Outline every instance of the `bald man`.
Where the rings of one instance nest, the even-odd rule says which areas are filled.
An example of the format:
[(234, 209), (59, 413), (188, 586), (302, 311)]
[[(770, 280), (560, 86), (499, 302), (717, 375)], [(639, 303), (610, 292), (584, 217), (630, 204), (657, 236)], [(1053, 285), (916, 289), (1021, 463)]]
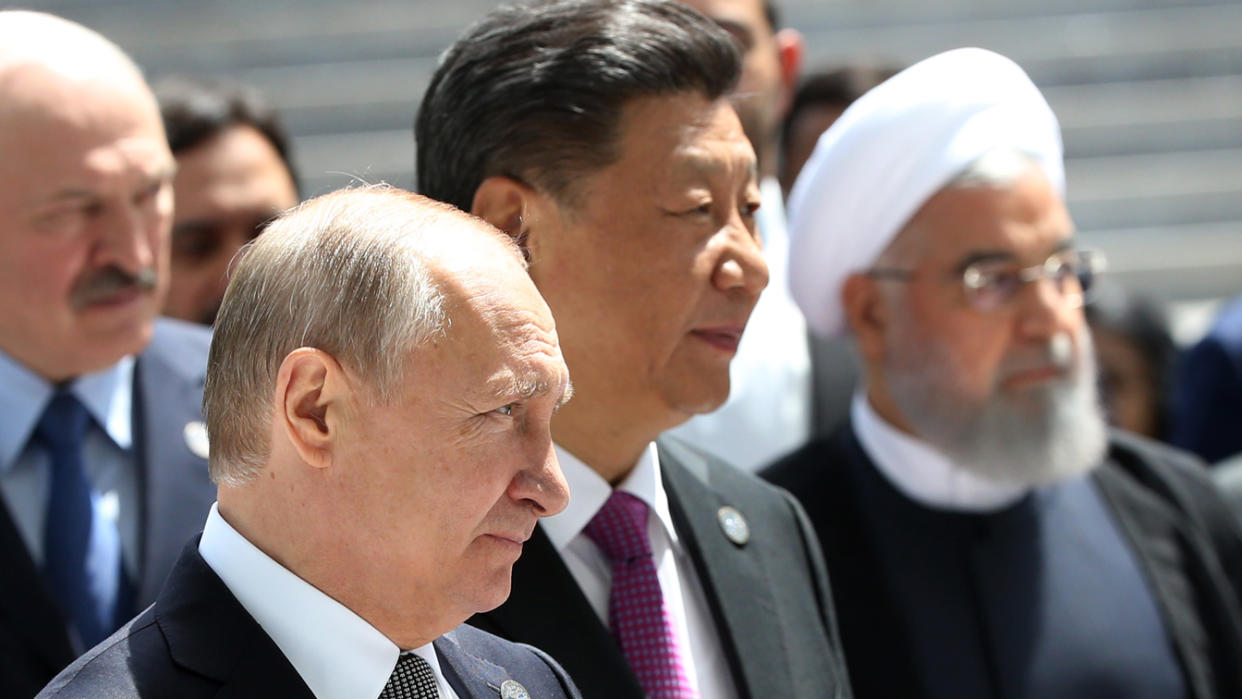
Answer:
[(156, 104), (136, 66), (112, 42), (82, 26), (40, 12), (0, 11), (0, 415), (0, 557), (0, 697), (33, 696), (55, 673), (153, 599), (183, 542), (200, 525), (214, 494), (206, 470), (206, 440), (199, 407), (209, 333), (176, 323), (155, 321), (166, 287), (173, 166)]

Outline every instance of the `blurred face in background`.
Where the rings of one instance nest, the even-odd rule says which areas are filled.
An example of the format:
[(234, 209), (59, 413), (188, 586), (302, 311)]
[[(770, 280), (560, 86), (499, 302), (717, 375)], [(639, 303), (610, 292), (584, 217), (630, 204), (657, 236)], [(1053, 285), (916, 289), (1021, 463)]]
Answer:
[(59, 70), (32, 62), (0, 69), (4, 89), (0, 97), (0, 349), (48, 380), (61, 381), (109, 366), (125, 355), (141, 351), (150, 339), (167, 280), (167, 237), (172, 214), (171, 180), (174, 166), (154, 99), (139, 75), (119, 60), (104, 64)]
[(227, 283), (228, 266), (240, 249), (261, 232), (265, 224), (276, 215), (298, 203), (297, 192), (292, 177), (277, 150), (256, 128), (238, 124), (223, 131), (204, 142), (179, 153), (177, 157), (178, 172), (175, 181), (175, 213), (171, 245), (171, 277), (163, 314), (188, 321), (209, 324), (213, 322)]
[(764, 0), (680, 0), (716, 22), (736, 39), (743, 57), (742, 73), (733, 100), (744, 130), (759, 158), (761, 174), (767, 175), (775, 172), (778, 131), (796, 85), (803, 50), (802, 37), (792, 29), (777, 30), (769, 21)]
[(1090, 467), (1099, 460), (1106, 437), (1096, 398), (1094, 361), (1077, 281), (1035, 280), (1020, 284), (1005, 302), (985, 311), (969, 298), (962, 282), (964, 270), (970, 265), (1008, 272), (1040, 266), (1050, 257), (1071, 249), (1073, 225), (1061, 199), (1043, 174), (1033, 168), (1008, 188), (974, 187), (944, 189), (927, 201), (899, 236), (895, 258), (875, 265), (910, 270), (904, 281), (870, 280), (881, 287), (883, 337), (872, 337), (873, 371), (883, 389), (872, 400), (885, 418), (939, 448), (959, 465), (996, 481), (1038, 485)]

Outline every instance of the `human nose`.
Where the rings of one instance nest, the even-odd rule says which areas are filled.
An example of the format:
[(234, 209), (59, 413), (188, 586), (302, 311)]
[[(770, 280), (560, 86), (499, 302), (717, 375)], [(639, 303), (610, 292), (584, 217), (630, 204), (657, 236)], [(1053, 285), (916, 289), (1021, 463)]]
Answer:
[(139, 206), (126, 202), (108, 207), (100, 222), (100, 231), (95, 248), (95, 263), (100, 267), (113, 265), (133, 275), (154, 267), (159, 249), (155, 242), (159, 235), (158, 227), (167, 223), (163, 218), (150, 216)]
[(1042, 275), (1026, 284), (1020, 305), (1017, 330), (1021, 339), (1027, 340), (1044, 341), (1056, 335), (1073, 331), (1084, 322), (1081, 309), (1081, 297), (1068, 294), (1057, 278), (1045, 275)]
[(719, 290), (727, 292), (741, 289), (747, 296), (757, 297), (768, 284), (769, 272), (758, 238), (753, 230), (737, 214), (721, 233), (725, 241), (725, 248), (713, 275), (713, 283)]
[(554, 515), (565, 509), (569, 500), (569, 489), (554, 451), (549, 440), (545, 449), (533, 459), (532, 465), (518, 472), (510, 485), (510, 495), (514, 500), (531, 502), (537, 516), (542, 517)]

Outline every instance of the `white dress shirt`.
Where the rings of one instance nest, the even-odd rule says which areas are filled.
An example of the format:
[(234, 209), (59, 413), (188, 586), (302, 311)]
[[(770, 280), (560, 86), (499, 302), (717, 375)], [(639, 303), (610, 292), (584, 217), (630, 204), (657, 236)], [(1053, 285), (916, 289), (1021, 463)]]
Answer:
[[(718, 629), (712, 616), (698, 575), (673, 526), (668, 499), (662, 484), (656, 445), (652, 442), (643, 453), (635, 467), (618, 488), (642, 500), (649, 506), (648, 533), (662, 593), (672, 621), (674, 635), (688, 679), (702, 697), (726, 699), (737, 695)], [(570, 503), (562, 513), (540, 520), (540, 524), (594, 610), (607, 628), (609, 624), (608, 609), (612, 578), (611, 565), (607, 557), (583, 531), (610, 496), (613, 489), (600, 475), (576, 457), (557, 445), (556, 452), (571, 493)]]
[(761, 181), (762, 204), (756, 215), (769, 271), (769, 283), (757, 302), (730, 367), (730, 394), (724, 405), (713, 413), (697, 416), (668, 432), (672, 435), (743, 469), (754, 471), (806, 442), (811, 434), (811, 364), (805, 322), (789, 291), (786, 272), (789, 245), (779, 182), (773, 177)]
[(895, 428), (876, 413), (863, 393), (856, 392), (851, 403), (851, 417), (853, 428), (863, 449), (883, 476), (905, 496), (928, 507), (963, 512), (988, 512), (1000, 510), (1017, 501), (1031, 489), (1027, 486), (1001, 483), (987, 480), (956, 466), (932, 446)]
[[(252, 544), (228, 524), (213, 503), (199, 545), (199, 552), (245, 609), (271, 638), (318, 699), (371, 699), (379, 696), (395, 667), (401, 651), (395, 644), (361, 617), (282, 566)], [(433, 645), (427, 644), (411, 651), (427, 661), (435, 673), (441, 699), (459, 699), (445, 680)]]
[[(130, 580), (138, 580), (140, 489), (134, 454), (132, 429), (133, 357), (125, 357), (112, 367), (74, 379), (70, 391), (84, 406), (92, 419), (86, 435), (83, 457), (87, 476), (98, 497), (94, 502), (94, 516), (116, 527), (120, 537), (123, 563)], [(42, 565), (44, 530), (51, 478), (50, 458), (46, 451), (30, 444), (35, 427), (56, 390), (54, 386), (0, 350), (0, 479), (0, 492), (19, 532), (36, 565)]]

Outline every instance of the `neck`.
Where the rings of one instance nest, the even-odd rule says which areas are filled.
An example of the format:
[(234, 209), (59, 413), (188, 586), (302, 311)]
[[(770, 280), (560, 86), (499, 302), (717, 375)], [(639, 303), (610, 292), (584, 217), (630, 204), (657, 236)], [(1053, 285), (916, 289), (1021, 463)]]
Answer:
[(627, 415), (617, 413), (614, 405), (610, 414), (607, 409), (594, 411), (587, 400), (578, 393), (552, 420), (552, 436), (556, 443), (580, 459), (613, 486), (624, 480), (633, 469), (645, 448), (664, 430), (673, 425), (663, 426), (629, 420)]

